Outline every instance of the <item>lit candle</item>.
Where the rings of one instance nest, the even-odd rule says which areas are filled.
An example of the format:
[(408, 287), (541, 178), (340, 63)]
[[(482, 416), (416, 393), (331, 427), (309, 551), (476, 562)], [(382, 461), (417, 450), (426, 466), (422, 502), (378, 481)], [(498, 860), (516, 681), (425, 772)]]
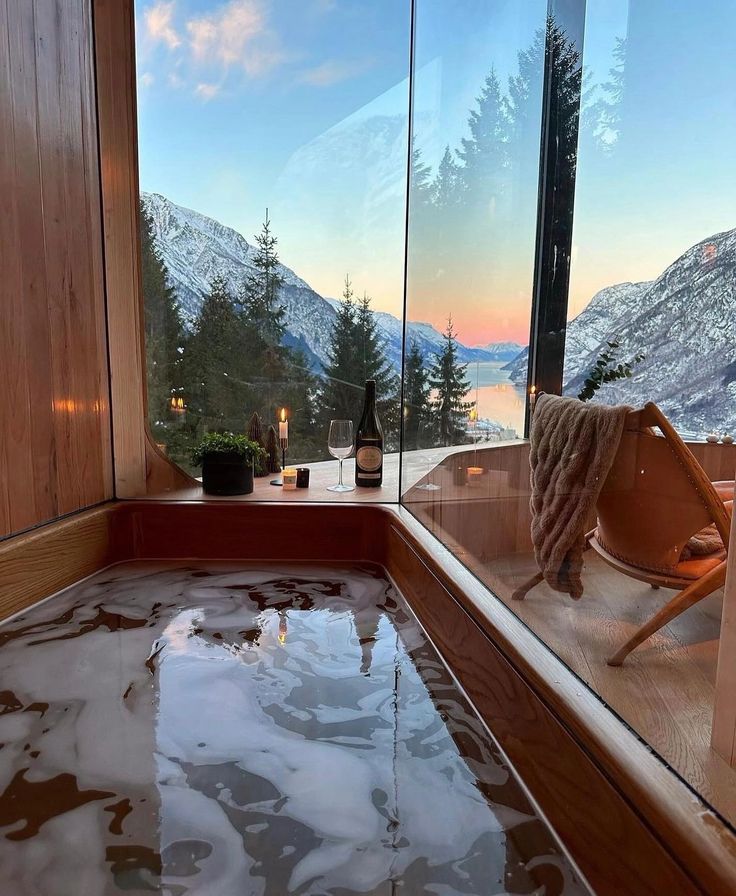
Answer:
[(279, 439), (282, 441), (288, 441), (288, 422), (286, 416), (286, 409), (282, 408), (280, 412), (279, 433)]
[(530, 389), (529, 399), (530, 415), (533, 415), (535, 407), (536, 399), (536, 386), (532, 385)]
[(297, 472), (296, 468), (287, 468), (282, 471), (283, 490), (295, 490), (297, 487)]
[(170, 410), (175, 414), (184, 414), (186, 410), (183, 398), (179, 397), (172, 396), (170, 406)]
[(471, 466), (467, 468), (467, 480), (469, 486), (476, 486), (480, 484), (484, 469), (478, 466)]

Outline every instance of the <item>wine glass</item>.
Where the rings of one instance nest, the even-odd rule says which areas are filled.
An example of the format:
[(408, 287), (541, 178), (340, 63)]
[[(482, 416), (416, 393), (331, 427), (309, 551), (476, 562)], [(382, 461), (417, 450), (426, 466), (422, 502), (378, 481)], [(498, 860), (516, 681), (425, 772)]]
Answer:
[(353, 449), (353, 425), (352, 420), (331, 420), (329, 429), (328, 442), (328, 449), (331, 455), (339, 460), (339, 482), (335, 485), (329, 486), (328, 490), (336, 492), (348, 492), (354, 490), (355, 487), (343, 484), (343, 460), (349, 456)]

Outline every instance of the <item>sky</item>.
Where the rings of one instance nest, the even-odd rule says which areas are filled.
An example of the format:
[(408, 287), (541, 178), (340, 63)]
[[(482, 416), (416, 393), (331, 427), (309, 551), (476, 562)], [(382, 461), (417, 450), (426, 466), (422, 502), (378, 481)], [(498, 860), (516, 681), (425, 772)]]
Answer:
[[(141, 186), (234, 227), (251, 241), (268, 205), (282, 260), (324, 296), (338, 296), (348, 273), (357, 292), (372, 295), (373, 307), (400, 315), (403, 291), (405, 183), (408, 109), (409, 3), (403, 0), (136, 0), (139, 125)], [(736, 167), (732, 161), (736, 135), (736, 60), (731, 41), (736, 29), (736, 4), (713, 0), (695, 2), (588, 0), (584, 57), (587, 85), (595, 88), (583, 114), (575, 207), (569, 316), (579, 313), (597, 290), (617, 282), (655, 278), (688, 247), (714, 233), (735, 226)], [(517, 51), (528, 47), (547, 10), (542, 0), (417, 0), (414, 137), (425, 161), (435, 169), (446, 143), (455, 148), (467, 133), (468, 112), (491, 65), (504, 86), (516, 70)], [(462, 263), (463, 276), (430, 266), (408, 283), (408, 317), (443, 327), (450, 312), (462, 342), (527, 341), (533, 264), (537, 182), (532, 178), (510, 190), (504, 209), (490, 209), (486, 233), (481, 229), (472, 245), (450, 246)], [(628, 38), (624, 97), (617, 139), (605, 151), (590, 136), (595, 125), (592, 103), (601, 96), (617, 36)], [(417, 244), (410, 229), (409, 252)]]

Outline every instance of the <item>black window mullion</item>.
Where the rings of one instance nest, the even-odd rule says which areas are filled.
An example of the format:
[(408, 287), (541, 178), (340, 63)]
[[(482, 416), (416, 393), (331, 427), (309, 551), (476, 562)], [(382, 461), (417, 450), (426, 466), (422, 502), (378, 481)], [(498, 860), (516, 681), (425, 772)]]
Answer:
[[(582, 66), (586, 0), (549, 0), (545, 52), (538, 211), (531, 327), (529, 347), (528, 390), (560, 394), (562, 389), (572, 237), (575, 183), (581, 91)], [(529, 420), (527, 407), (526, 431), (528, 435)]]

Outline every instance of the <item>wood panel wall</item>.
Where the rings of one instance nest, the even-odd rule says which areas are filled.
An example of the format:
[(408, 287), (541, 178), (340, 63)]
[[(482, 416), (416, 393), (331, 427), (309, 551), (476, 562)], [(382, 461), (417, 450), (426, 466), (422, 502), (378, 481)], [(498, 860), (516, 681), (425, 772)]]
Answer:
[(166, 458), (155, 445), (148, 429), (143, 318), (144, 314), (140, 267), (139, 198), (134, 15), (133, 0), (94, 0), (94, 15), (101, 167), (101, 178), (110, 343), (109, 348), (115, 466), (115, 492), (119, 498), (130, 498), (197, 486), (196, 481)]
[(90, 0), (13, 0), (0, 4), (0, 154), (0, 448), (0, 538), (97, 503), (112, 496), (112, 479), (96, 116), (92, 52), (92, 28)]

